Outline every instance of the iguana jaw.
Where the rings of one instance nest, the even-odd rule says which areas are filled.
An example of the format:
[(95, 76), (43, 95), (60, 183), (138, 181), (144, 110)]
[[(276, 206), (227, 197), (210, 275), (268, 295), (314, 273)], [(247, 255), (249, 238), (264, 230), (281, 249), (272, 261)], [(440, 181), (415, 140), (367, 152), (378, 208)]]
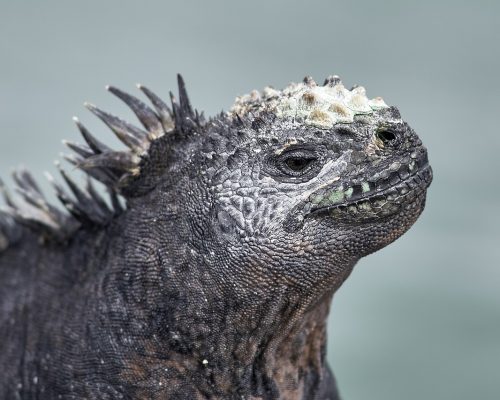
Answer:
[(333, 187), (313, 193), (310, 197), (312, 205), (308, 216), (321, 215), (327, 215), (341, 221), (352, 221), (365, 222), (390, 216), (401, 211), (409, 211), (418, 206), (425, 197), (425, 192), (432, 180), (432, 170), (425, 155), (420, 158), (407, 164), (402, 164), (397, 168), (387, 174), (386, 178), (369, 180), (354, 185), (347, 183), (338, 183)]

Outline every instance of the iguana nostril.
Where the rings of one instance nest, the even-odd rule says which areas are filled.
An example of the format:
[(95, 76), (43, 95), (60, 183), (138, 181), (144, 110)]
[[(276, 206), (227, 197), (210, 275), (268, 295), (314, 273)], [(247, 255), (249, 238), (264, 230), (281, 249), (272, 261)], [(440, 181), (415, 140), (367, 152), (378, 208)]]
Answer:
[(381, 130), (376, 133), (377, 138), (381, 140), (385, 145), (388, 144), (392, 144), (396, 139), (396, 134), (393, 132), (389, 130)]

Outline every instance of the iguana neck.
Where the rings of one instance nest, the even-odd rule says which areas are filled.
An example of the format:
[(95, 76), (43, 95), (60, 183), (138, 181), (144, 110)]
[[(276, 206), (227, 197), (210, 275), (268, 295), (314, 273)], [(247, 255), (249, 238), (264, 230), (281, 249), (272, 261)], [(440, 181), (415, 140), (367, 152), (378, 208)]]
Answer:
[[(310, 300), (286, 287), (268, 293), (264, 296), (260, 293), (242, 300), (222, 289), (216, 277), (206, 272), (210, 268), (203, 264), (203, 257), (193, 251), (180, 250), (186, 257), (182, 258), (179, 252), (171, 249), (167, 252), (150, 252), (145, 243), (140, 249), (126, 241), (127, 246), (112, 251), (115, 258), (119, 253), (123, 258), (118, 262), (114, 261), (111, 273), (106, 274), (101, 292), (108, 298), (119, 299), (123, 313), (118, 319), (132, 321), (124, 334), (127, 338), (122, 357), (124, 361), (119, 378), (125, 381), (127, 386), (135, 390), (137, 397), (150, 395), (147, 388), (155, 387), (167, 398), (228, 398), (236, 393), (243, 398), (266, 399), (309, 399), (319, 390), (325, 373), (326, 323), (332, 292), (324, 293), (320, 299)], [(110, 328), (123, 331), (123, 325)]]
[(296, 315), (297, 323), (290, 321), (282, 332), (278, 333), (268, 347), (263, 360), (265, 366), (263, 375), (270, 378), (271, 387), (276, 390), (276, 396), (285, 399), (303, 399), (322, 398), (314, 397), (323, 391), (322, 386), (325, 382), (327, 377), (326, 362), (326, 320), (328, 315), (331, 299), (331, 293), (326, 295), (311, 309), (305, 312), (297, 311)]

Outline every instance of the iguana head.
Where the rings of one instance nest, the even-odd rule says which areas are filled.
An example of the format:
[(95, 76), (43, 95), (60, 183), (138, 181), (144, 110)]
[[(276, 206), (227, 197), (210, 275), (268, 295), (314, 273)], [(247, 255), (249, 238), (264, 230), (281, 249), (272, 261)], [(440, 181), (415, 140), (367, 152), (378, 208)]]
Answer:
[(204, 193), (186, 201), (187, 212), (193, 220), (211, 221), (202, 239), (214, 253), (223, 253), (230, 276), (234, 275), (243, 282), (266, 279), (307, 290), (337, 287), (349, 273), (351, 267), (359, 258), (388, 244), (403, 234), (415, 221), (424, 207), (426, 191), (432, 178), (426, 150), (412, 128), (402, 119), (396, 107), (388, 107), (380, 97), (369, 101), (362, 86), (347, 90), (337, 77), (329, 77), (323, 86), (318, 86), (310, 78), (279, 91), (269, 88), (238, 98), (231, 111), (209, 121), (200, 133), (181, 152), (191, 175), (192, 193)]

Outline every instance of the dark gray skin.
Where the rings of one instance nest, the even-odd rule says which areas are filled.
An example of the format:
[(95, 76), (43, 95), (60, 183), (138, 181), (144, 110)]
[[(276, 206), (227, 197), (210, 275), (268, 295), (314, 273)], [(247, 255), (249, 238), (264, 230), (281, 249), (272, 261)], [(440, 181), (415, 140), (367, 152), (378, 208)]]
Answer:
[[(67, 225), (76, 224), (69, 235), (34, 224), (12, 209), (3, 215), (3, 235), (9, 243), (0, 256), (0, 399), (339, 399), (335, 383), (326, 361), (326, 322), (332, 297), (360, 258), (391, 243), (411, 227), (424, 208), (426, 190), (432, 178), (425, 148), (394, 107), (378, 110), (373, 118), (357, 117), (353, 124), (339, 124), (331, 129), (320, 129), (266, 112), (242, 115), (222, 114), (206, 122), (194, 115), (180, 82), (180, 103), (173, 103), (175, 127), (162, 136), (151, 141), (147, 151), (140, 156), (138, 168), (130, 163), (120, 166), (110, 153), (109, 164), (80, 161), (80, 167), (90, 172), (112, 172), (121, 178), (113, 188), (127, 200), (126, 211), (116, 212), (102, 224), (92, 223), (91, 213), (74, 213)], [(353, 188), (350, 196), (339, 203), (335, 194), (340, 186)], [(155, 114), (162, 120), (160, 105)]]

